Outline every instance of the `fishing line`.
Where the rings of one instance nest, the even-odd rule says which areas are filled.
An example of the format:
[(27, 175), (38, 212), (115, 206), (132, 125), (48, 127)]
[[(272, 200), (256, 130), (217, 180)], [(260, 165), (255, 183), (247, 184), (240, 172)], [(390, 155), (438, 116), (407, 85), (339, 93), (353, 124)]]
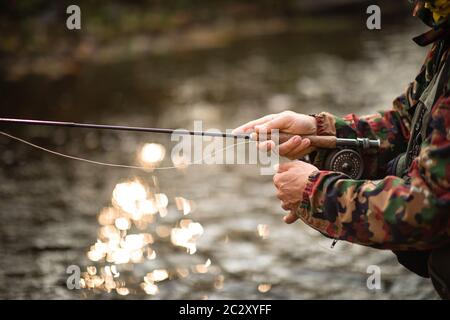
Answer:
[[(0, 134), (9, 138), (27, 145), (45, 152), (64, 158), (87, 163), (101, 166), (121, 168), (134, 169), (147, 171), (160, 170), (164, 170), (177, 169), (177, 166), (158, 167), (152, 168), (141, 166), (136, 166), (120, 164), (109, 163), (97, 161), (79, 157), (73, 156), (55, 151), (35, 144), (26, 140), (20, 138), (4, 132), (0, 130)], [(196, 162), (188, 163), (187, 162), (186, 166), (192, 165), (196, 165), (200, 164), (205, 160), (215, 156), (216, 150), (210, 154)], [(235, 143), (219, 150), (217, 152), (222, 152), (236, 146), (240, 145), (245, 144), (253, 140), (247, 140), (243, 142)]]

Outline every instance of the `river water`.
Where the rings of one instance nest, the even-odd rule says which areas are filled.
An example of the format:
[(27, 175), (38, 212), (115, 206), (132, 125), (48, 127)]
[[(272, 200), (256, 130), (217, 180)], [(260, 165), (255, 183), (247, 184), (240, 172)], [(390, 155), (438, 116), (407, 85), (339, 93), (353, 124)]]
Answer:
[[(330, 241), (301, 223), (288, 226), (281, 221), (282, 213), (269, 176), (263, 176), (256, 165), (197, 165), (183, 171), (169, 170), (148, 173), (137, 170), (102, 167), (56, 157), (0, 136), (0, 298), (15, 299), (29, 298), (122, 299), (340, 299), (368, 298), (373, 299), (436, 298), (431, 283), (412, 274), (397, 264), (392, 253), (339, 242), (332, 250)], [(74, 75), (55, 80), (40, 76), (29, 76), (16, 81), (2, 80), (0, 84), (2, 100), (1, 115), (58, 120), (180, 128), (192, 128), (194, 120), (203, 120), (204, 128), (227, 129), (259, 116), (288, 109), (306, 113), (328, 110), (340, 115), (352, 112), (362, 114), (379, 109), (386, 109), (418, 71), (426, 51), (412, 44), (411, 37), (419, 32), (416, 27), (396, 26), (382, 32), (356, 31), (351, 28), (334, 32), (275, 35), (245, 39), (220, 48), (205, 49), (160, 56), (138, 56), (107, 64), (84, 64)], [(202, 224), (204, 232), (197, 242), (197, 252), (192, 255), (170, 243), (167, 237), (155, 235), (156, 259), (135, 264), (133, 268), (118, 265), (131, 292), (126, 296), (95, 290), (69, 290), (66, 285), (66, 267), (77, 264), (83, 269), (92, 264), (85, 254), (96, 240), (99, 227), (97, 215), (105, 207), (110, 206), (112, 192), (117, 184), (137, 177), (151, 185), (157, 176), (159, 190), (169, 197), (168, 216), (157, 220), (152, 226), (174, 226), (181, 217), (175, 207), (174, 196), (180, 196), (195, 201), (196, 209), (187, 217)], [(107, 162), (135, 164), (136, 151), (142, 143), (160, 142), (169, 151), (173, 144), (168, 137), (151, 134), (48, 128), (14, 128), (5, 125), (2, 130), (61, 152)], [(189, 275), (159, 282), (159, 294), (148, 295), (136, 285), (146, 273), (156, 269), (174, 270), (180, 267), (190, 270)], [(366, 285), (368, 265), (381, 267), (381, 290), (369, 290)], [(210, 270), (204, 274), (191, 268), (205, 262), (211, 260)], [(258, 235), (257, 228), (261, 224), (271, 231), (265, 240)], [(171, 165), (167, 158), (162, 165)]]

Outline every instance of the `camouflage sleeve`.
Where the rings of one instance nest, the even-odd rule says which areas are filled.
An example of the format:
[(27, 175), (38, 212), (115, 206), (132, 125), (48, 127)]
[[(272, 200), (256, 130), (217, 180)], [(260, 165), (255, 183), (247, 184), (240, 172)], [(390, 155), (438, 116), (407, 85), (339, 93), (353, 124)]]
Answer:
[(413, 84), (411, 84), (406, 93), (395, 99), (391, 110), (360, 117), (354, 114), (349, 114), (341, 118), (326, 112), (322, 112), (316, 116), (318, 133), (320, 135), (335, 135), (338, 137), (347, 138), (366, 137), (372, 139), (380, 139), (381, 143), (379, 152), (375, 155), (372, 153), (364, 157), (366, 168), (370, 168), (370, 178), (374, 178), (385, 175), (387, 163), (398, 155), (405, 152), (409, 136), (411, 118), (407, 111), (410, 102), (408, 96)]
[[(393, 176), (388, 176), (381, 180), (352, 180), (343, 174), (327, 171), (320, 171), (311, 176), (303, 195), (303, 200), (297, 212), (298, 216), (306, 223), (327, 236), (377, 248), (398, 250), (417, 249), (429, 249), (450, 241), (450, 97), (442, 96), (433, 107), (431, 119), (431, 132), (421, 146), (421, 151), (408, 170), (408, 180)], [(359, 121), (356, 125), (348, 125), (354, 129), (367, 126)], [(397, 129), (402, 128), (397, 124), (392, 124)], [(392, 120), (385, 120), (391, 125)], [(388, 119), (398, 116), (390, 115)]]

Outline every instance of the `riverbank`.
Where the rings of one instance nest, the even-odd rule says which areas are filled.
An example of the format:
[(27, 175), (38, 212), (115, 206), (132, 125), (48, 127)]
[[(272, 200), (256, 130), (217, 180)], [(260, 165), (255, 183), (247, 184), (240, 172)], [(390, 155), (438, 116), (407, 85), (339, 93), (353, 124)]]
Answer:
[[(2, 32), (0, 69), (7, 80), (17, 80), (30, 74), (41, 75), (56, 79), (77, 73), (84, 63), (95, 63), (104, 64), (133, 59), (146, 55), (182, 54), (191, 51), (224, 47), (236, 42), (251, 38), (282, 34), (315, 34), (319, 36), (331, 32), (350, 29), (360, 30), (365, 27), (365, 9), (368, 4), (364, 1), (343, 0), (323, 1), (319, 4), (315, 1), (265, 1), (257, 4), (245, 1), (219, 2), (184, 5), (179, 2), (170, 5), (156, 2), (134, 5), (119, 1), (114, 1), (103, 4), (80, 3), (82, 10), (82, 29), (78, 31), (70, 31), (65, 28), (65, 1), (49, 5), (37, 0), (27, 6), (14, 6), (3, 8), (1, 28)], [(383, 5), (383, 21), (388, 24), (396, 20), (396, 13), (409, 9), (403, 4), (393, 4), (388, 1), (381, 1)]]

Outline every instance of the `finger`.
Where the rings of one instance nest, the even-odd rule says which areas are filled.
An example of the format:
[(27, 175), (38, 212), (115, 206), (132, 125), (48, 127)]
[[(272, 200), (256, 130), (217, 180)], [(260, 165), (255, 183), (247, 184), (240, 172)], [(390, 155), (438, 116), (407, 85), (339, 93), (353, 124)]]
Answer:
[(255, 126), (263, 124), (267, 122), (268, 122), (274, 118), (274, 116), (275, 115), (271, 114), (249, 122), (243, 125), (236, 128), (231, 132), (234, 134), (241, 133), (245, 133), (250, 132), (255, 130)]
[(300, 136), (296, 135), (292, 137), (287, 141), (281, 144), (278, 151), (281, 156), (286, 156), (286, 155), (291, 153), (294, 150), (298, 149), (302, 144), (302, 139)]
[[(279, 189), (280, 183), (280, 174), (275, 174), (273, 177), (273, 182), (276, 188)], [(281, 195), (278, 191), (277, 193), (277, 197), (280, 198), (281, 196)]]
[(295, 147), (288, 152), (287, 152), (285, 156), (291, 159), (297, 159), (301, 156), (303, 155), (304, 151), (308, 149), (309, 148), (311, 143), (309, 139), (305, 138)]
[(300, 154), (298, 154), (298, 159), (299, 159), (311, 153), (316, 150), (316, 148), (311, 146), (309, 146), (309, 147), (300, 152)]
[(286, 204), (288, 204), (283, 201), (284, 195), (281, 191), (279, 191), (276, 193), (276, 197), (281, 201), (281, 205)]
[(256, 125), (254, 128), (256, 132), (261, 133), (259, 132), (266, 133), (270, 133), (272, 129), (273, 130), (277, 129), (281, 130), (288, 127), (289, 125), (289, 119), (285, 116), (276, 116), (271, 119), (271, 120), (259, 125)]
[(291, 174), (284, 172), (280, 173), (278, 173), (273, 176), (273, 179), (275, 187), (278, 189), (281, 187), (283, 181), (287, 181), (290, 175)]
[(292, 212), (287, 215), (283, 217), (283, 221), (288, 224), (292, 224), (293, 223), (299, 219), (297, 215), (294, 213)]
[(258, 143), (258, 149), (263, 152), (268, 152), (276, 148), (275, 143), (275, 142), (271, 140), (267, 140), (260, 143)]
[(301, 162), (299, 161), (292, 161), (284, 163), (283, 163), (278, 166), (278, 173), (281, 173), (285, 172), (294, 167), (301, 165)]
[(292, 207), (290, 204), (282, 202), (282, 205), (281, 206), (283, 210), (287, 211), (291, 211)]
[(273, 168), (274, 172), (278, 172), (279, 167), (279, 163), (275, 163), (277, 164), (274, 164)]

